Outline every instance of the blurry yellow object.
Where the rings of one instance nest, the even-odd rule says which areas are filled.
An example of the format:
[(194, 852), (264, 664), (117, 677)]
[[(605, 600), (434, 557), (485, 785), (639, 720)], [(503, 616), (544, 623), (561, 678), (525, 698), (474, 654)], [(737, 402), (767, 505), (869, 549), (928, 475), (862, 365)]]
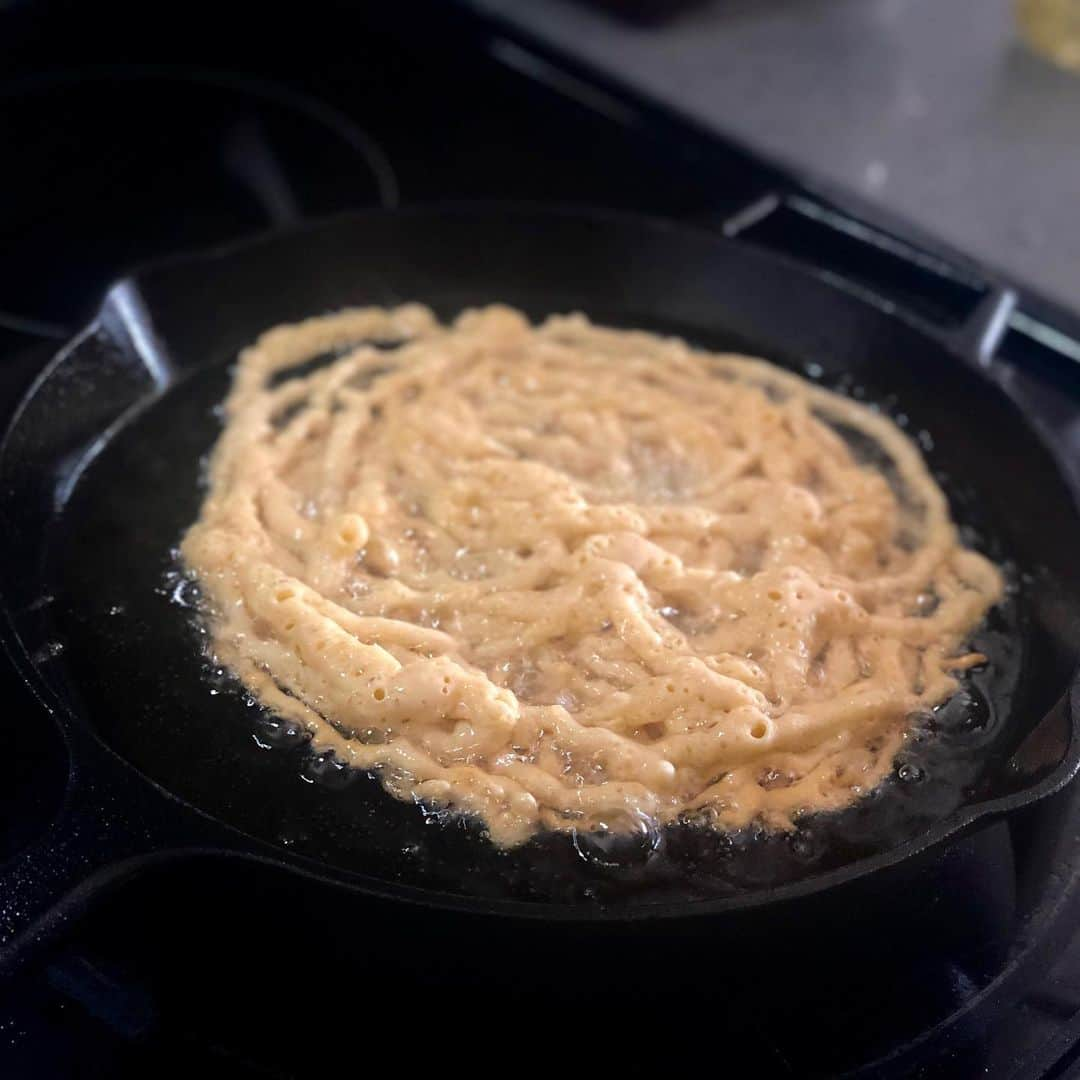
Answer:
[(1016, 12), (1022, 34), (1030, 46), (1059, 65), (1080, 71), (1080, 0), (1016, 0)]

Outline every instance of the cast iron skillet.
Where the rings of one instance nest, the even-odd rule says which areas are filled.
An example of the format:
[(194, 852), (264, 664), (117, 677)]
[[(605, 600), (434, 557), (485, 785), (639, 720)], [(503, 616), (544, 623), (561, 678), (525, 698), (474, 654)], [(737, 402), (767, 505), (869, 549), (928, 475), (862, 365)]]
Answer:
[[(719, 926), (808, 904), (851, 905), (853, 896), (902, 896), (905, 873), (922, 881), (964, 836), (1063, 787), (1080, 764), (1077, 708), (1067, 695), (1078, 650), (1080, 515), (1068, 480), (1007, 395), (938, 336), (791, 263), (688, 228), (615, 214), (513, 206), (358, 213), (202, 255), (154, 264), (113, 286), (95, 320), (55, 356), (22, 402), (0, 451), (5, 526), (0, 541), (0, 578), (8, 654), (43, 706), (18, 724), (58, 724), (71, 762), (66, 799), (48, 835), (0, 869), (0, 942), (5, 966), (24, 958), (96, 892), (155, 862), (199, 855), (257, 859), (365, 896), (452, 919), (498, 918), (515, 926), (670, 926), (691, 918)], [(905, 754), (899, 776), (848, 812), (808, 820), (792, 836), (721, 835), (683, 828), (614, 845), (586, 838), (543, 837), (510, 854), (494, 851), (468, 823), (430, 821), (419, 808), (391, 800), (375, 782), (309, 753), (300, 735), (264, 716), (203, 660), (191, 592), (170, 553), (200, 504), (200, 459), (215, 440), (232, 357), (267, 326), (352, 304), (387, 304), (422, 299), (446, 317), (467, 305), (501, 299), (534, 315), (581, 308), (599, 321), (673, 332), (707, 347), (750, 350), (880, 403), (921, 439), (971, 540), (1011, 568), (1011, 596), (975, 641), (994, 661), (939, 713)]]

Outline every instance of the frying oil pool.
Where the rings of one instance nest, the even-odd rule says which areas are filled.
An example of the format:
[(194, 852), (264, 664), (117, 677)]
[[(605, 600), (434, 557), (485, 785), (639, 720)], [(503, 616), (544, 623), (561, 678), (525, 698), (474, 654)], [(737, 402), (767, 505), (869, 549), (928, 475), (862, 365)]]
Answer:
[[(414, 806), (390, 799), (378, 783), (354, 772), (342, 786), (312, 758), (305, 731), (263, 715), (228, 678), (205, 664), (205, 634), (186, 586), (172, 603), (177, 580), (164, 590), (168, 551), (199, 510), (198, 462), (221, 432), (214, 408), (227, 392), (227, 369), (212, 365), (194, 374), (121, 430), (83, 475), (54, 544), (45, 590), (58, 596), (55, 637), (68, 647), (47, 666), (75, 685), (103, 739), (123, 757), (166, 789), (237, 829), (344, 870), (448, 893), (571, 903), (584, 898), (628, 904), (737, 895), (848, 863), (916, 835), (956, 806), (980, 795), (982, 774), (995, 775), (995, 762), (1044, 713), (1047, 693), (1062, 680), (1040, 605), (1049, 588), (1043, 579), (1026, 591), (1034, 615), (1025, 623), (1012, 571), (1010, 594), (970, 643), (992, 660), (985, 669), (964, 675), (961, 694), (925, 720), (898, 757), (893, 777), (841, 815), (799, 819), (791, 833), (770, 834), (751, 827), (735, 835), (675, 825), (626, 852), (608, 835), (593, 859), (594, 839), (544, 833), (511, 853), (492, 848), (476, 823), (451, 815), (429, 815), (430, 826)], [(993, 538), (1013, 534), (982, 514), (995, 500), (970, 496), (950, 478), (938, 476), (959, 521), (976, 523), (981, 532), (964, 536), (1000, 564), (1008, 553)], [(933, 466), (953, 460), (943, 433), (936, 450), (929, 437), (918, 439)], [(379, 738), (374, 726), (361, 737)], [(886, 400), (868, 392), (863, 400)]]
[[(880, 411), (816, 386), (759, 359), (692, 349), (677, 339), (595, 325), (582, 315), (553, 316), (536, 325), (505, 305), (468, 310), (446, 325), (420, 304), (391, 308), (352, 309), (265, 331), (240, 357), (202, 508), (181, 547), (211, 601), (214, 650), (260, 700), (314, 732), (316, 744), (379, 774), (393, 795), (459, 808), (483, 819), (496, 845), (514, 847), (539, 831), (620, 831), (638, 812), (670, 822), (692, 814), (730, 831), (760, 819), (783, 831), (794, 814), (840, 808), (887, 775), (899, 747), (905, 714), (939, 705), (956, 688), (954, 673), (980, 661), (964, 641), (1001, 594), (1003, 582), (993, 562), (958, 544), (945, 499), (915, 446)], [(879, 448), (893, 470), (867, 468), (850, 432)], [(394, 729), (389, 743), (354, 738), (373, 716)], [(404, 341), (391, 364), (367, 342), (390, 334)], [(352, 348), (322, 363), (328, 342)], [(678, 628), (654, 609), (679, 609)]]

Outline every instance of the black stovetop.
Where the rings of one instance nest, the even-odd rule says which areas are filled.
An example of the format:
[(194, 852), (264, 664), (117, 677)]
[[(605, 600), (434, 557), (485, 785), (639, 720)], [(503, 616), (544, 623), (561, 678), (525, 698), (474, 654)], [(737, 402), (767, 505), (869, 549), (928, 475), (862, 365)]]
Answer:
[[(807, 261), (956, 341), (998, 326), (986, 358), (996, 376), (1058, 443), (1074, 446), (1080, 430), (1080, 335), (1075, 317), (1023, 292), (1013, 310), (1008, 283), (992, 282), (976, 266), (839, 195), (808, 186), (464, 12), (417, 2), (360, 15), (343, 5), (312, 3), (306, 19), (263, 13), (259, 30), (226, 24), (207, 4), (170, 9), (30, 3), (0, 15), (1, 137), (9, 167), (0, 172), (0, 411), (6, 413), (51, 349), (91, 314), (107, 283), (136, 261), (351, 207), (472, 198), (535, 199), (620, 206), (688, 220)], [(112, 1076), (201, 1070), (228, 1076), (292, 1076), (349, 1063), (374, 1068), (390, 1046), (398, 1063), (421, 1067), (449, 1051), (483, 1068), (484, 1004), (458, 998), (452, 976), (418, 991), (388, 971), (339, 970), (336, 987), (306, 976), (334, 954), (333, 936), (319, 924), (320, 893), (297, 895), (290, 881), (255, 866), (168, 867), (127, 884), (76, 926), (46, 962), (0, 992), (0, 1075), (18, 1077)], [(865, 1075), (1044, 1077), (1071, 1075), (1080, 1054), (1080, 828), (1049, 837), (1040, 822), (1063, 809), (1080, 825), (1079, 795), (1067, 789), (1052, 806), (985, 830), (964, 873), (984, 896), (982, 925), (966, 939), (936, 941), (915, 982), (883, 987), (868, 973), (805, 973), (821, 980), (821, 1005), (781, 1023), (728, 1007), (729, 984), (719, 983), (713, 1016), (715, 1067), (732, 1062), (731, 1039), (762, 1076), (812, 1076), (862, 1070)], [(23, 690), (3, 684), (16, 734), (0, 796), (0, 859), (42, 831), (62, 796), (64, 757), (55, 735)], [(567, 1063), (577, 1039), (619, 1054), (663, 1038), (676, 1013), (608, 1016), (594, 1024), (579, 995), (568, 1003)], [(549, 1020), (520, 1016), (521, 1047), (565, 1037)], [(764, 973), (741, 973), (738, 993), (768, 978)], [(693, 1067), (673, 1048), (671, 1065)]]

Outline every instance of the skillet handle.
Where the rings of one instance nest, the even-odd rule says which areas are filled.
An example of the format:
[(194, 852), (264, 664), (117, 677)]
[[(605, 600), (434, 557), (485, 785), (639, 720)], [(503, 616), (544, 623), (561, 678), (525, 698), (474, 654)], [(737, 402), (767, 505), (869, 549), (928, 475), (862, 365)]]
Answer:
[(1075, 715), (1080, 702), (1080, 671), (1074, 677), (1069, 691), (1059, 699), (1047, 714), (1027, 735), (1005, 763), (1005, 781), (1010, 791), (1030, 793), (1035, 799), (1056, 790), (1074, 776), (1080, 764), (1080, 741), (1077, 737)]
[(61, 936), (67, 926), (92, 903), (139, 872), (155, 864), (202, 853), (240, 850), (237, 841), (225, 830), (161, 791), (77, 728), (67, 728), (72, 765), (62, 809), (44, 833), (0, 866), (0, 979), (18, 972)]
[(987, 368), (1008, 327), (1018, 299), (1015, 290), (958, 260), (946, 259), (822, 201), (804, 195), (769, 192), (725, 218), (720, 227), (726, 237), (768, 249), (829, 276), (836, 285), (909, 322), (965, 360)]

